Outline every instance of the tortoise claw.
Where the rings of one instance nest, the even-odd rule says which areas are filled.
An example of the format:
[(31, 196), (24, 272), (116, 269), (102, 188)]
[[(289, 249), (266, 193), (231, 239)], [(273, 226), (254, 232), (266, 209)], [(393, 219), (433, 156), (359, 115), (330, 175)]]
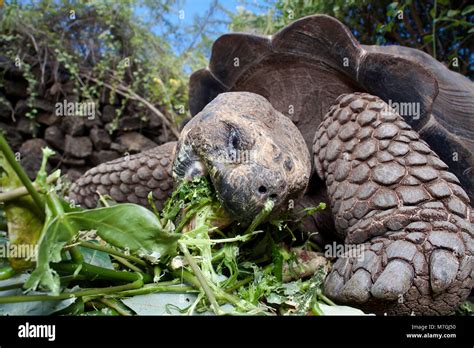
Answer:
[(445, 250), (440, 249), (432, 252), (431, 256), (430, 265), (430, 281), (431, 287), (434, 293), (439, 293), (444, 291), (452, 284), (455, 279), (458, 272), (459, 266), (459, 262), (452, 252)]
[(384, 300), (396, 300), (408, 292), (413, 283), (414, 273), (413, 267), (410, 264), (403, 260), (396, 259), (389, 262), (382, 274), (380, 275), (372, 288), (371, 292), (374, 297)]

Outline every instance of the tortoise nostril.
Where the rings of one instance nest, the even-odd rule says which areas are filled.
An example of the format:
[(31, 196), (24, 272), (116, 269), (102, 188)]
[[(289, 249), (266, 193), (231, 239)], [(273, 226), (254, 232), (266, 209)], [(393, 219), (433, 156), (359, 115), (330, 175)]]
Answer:
[(269, 197), (271, 198), (269, 199), (276, 200), (278, 196), (275, 192), (273, 195), (272, 193)]
[(261, 185), (258, 189), (259, 193), (263, 194), (267, 192), (267, 188), (266, 187), (262, 185), (262, 187)]

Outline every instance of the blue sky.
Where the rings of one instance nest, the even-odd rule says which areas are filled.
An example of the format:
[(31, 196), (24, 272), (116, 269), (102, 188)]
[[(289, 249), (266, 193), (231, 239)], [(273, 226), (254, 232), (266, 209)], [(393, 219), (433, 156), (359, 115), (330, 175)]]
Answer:
[[(170, 12), (166, 14), (166, 19), (173, 24), (178, 26), (179, 32), (176, 34), (181, 34), (181, 41), (174, 35), (168, 36), (168, 39), (176, 43), (171, 47), (178, 53), (190, 43), (193, 39), (193, 35), (183, 33), (192, 26), (196, 16), (204, 17), (215, 0), (177, 0), (172, 7)], [(249, 9), (254, 9), (252, 3), (258, 3), (259, 0), (218, 0), (220, 6), (229, 11), (236, 12), (238, 6), (243, 6)], [(213, 25), (212, 30), (214, 39), (229, 31), (226, 24)], [(137, 15), (147, 19), (147, 9), (144, 7), (137, 7), (135, 10)], [(164, 34), (165, 29), (158, 24), (151, 28), (158, 35)], [(229, 20), (223, 11), (218, 11), (217, 16), (215, 13), (213, 18), (221, 20)], [(184, 19), (179, 17), (184, 15)]]
[[(204, 15), (208, 9), (213, 0), (182, 0), (177, 2), (179, 2), (181, 6), (180, 6), (184, 11), (185, 15), (184, 24), (191, 24), (192, 20), (195, 15)], [(238, 0), (219, 0), (219, 2), (222, 6), (228, 10), (235, 11), (237, 6), (242, 3)]]

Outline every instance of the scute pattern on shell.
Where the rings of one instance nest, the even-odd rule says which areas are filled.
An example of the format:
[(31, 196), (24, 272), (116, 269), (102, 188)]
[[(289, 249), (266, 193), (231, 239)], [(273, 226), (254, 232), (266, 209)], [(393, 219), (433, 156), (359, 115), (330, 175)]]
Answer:
[(88, 208), (96, 207), (99, 197), (98, 192), (102, 195), (108, 195), (117, 202), (124, 202), (135, 203), (144, 206), (148, 205), (148, 193), (153, 192), (153, 197), (158, 209), (162, 208), (164, 202), (170, 195), (173, 189), (172, 168), (176, 143), (171, 142), (134, 155), (127, 158), (121, 158), (101, 164), (87, 171), (78, 181), (73, 184), (69, 193), (69, 198), (75, 203)]
[[(391, 314), (420, 314), (429, 315), (448, 314), (468, 296), (473, 285), (474, 228), (472, 223), (473, 217), (468, 197), (453, 174), (447, 172), (447, 167), (417, 134), (394, 112), (381, 99), (362, 93), (354, 93), (337, 98), (338, 107), (331, 109), (317, 131), (313, 146), (315, 167), (318, 175), (326, 182), (337, 233), (348, 244), (361, 244), (363, 251), (362, 261), (355, 258), (339, 258), (327, 280), (325, 290), (330, 297), (343, 302), (356, 303), (367, 310)], [(347, 137), (342, 130), (350, 128), (359, 144), (347, 146), (355, 137)], [(348, 123), (341, 124), (339, 117), (342, 113), (351, 115)]]

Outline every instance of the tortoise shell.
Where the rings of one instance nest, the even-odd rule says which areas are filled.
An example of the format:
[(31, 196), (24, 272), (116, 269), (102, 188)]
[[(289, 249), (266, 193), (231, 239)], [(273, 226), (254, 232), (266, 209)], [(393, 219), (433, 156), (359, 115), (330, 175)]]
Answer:
[(474, 196), (474, 184), (471, 173), (474, 163), (474, 128), (474, 83), (462, 75), (450, 70), (430, 56), (416, 49), (397, 46), (369, 46), (359, 44), (347, 27), (334, 18), (324, 15), (313, 15), (296, 21), (271, 36), (262, 36), (240, 33), (226, 34), (217, 39), (213, 45), (209, 66), (192, 74), (189, 85), (189, 103), (191, 114), (195, 115), (220, 93), (231, 91), (247, 91), (259, 94), (267, 98), (274, 107), (292, 120), (301, 132), (309, 148), (312, 144), (315, 132), (323, 117), (341, 94), (356, 92), (366, 92), (377, 96), (394, 107), (431, 147), (459, 178), (471, 200)]

